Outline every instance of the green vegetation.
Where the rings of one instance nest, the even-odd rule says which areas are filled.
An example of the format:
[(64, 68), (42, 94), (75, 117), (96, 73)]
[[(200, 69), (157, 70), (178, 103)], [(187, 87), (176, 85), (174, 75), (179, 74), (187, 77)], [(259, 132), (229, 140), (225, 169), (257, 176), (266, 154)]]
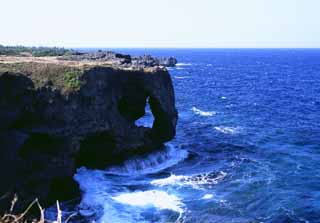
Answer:
[(23, 62), (21, 63), (0, 63), (0, 73), (10, 72), (27, 75), (31, 78), (33, 82), (34, 88), (41, 88), (44, 86), (46, 86), (49, 81), (52, 82), (53, 86), (58, 89), (63, 93), (67, 93), (79, 90), (84, 83), (81, 77), (90, 67), (86, 68), (80, 66), (76, 67), (60, 64), (52, 64), (29, 62)]
[(81, 85), (81, 79), (80, 81), (81, 73), (79, 70), (71, 70), (64, 73), (64, 75), (63, 79), (64, 79), (66, 85), (70, 88), (74, 90), (76, 90), (80, 89)]
[(15, 46), (6, 46), (0, 45), (0, 55), (13, 56), (25, 56), (29, 55), (37, 57), (46, 56), (59, 56), (68, 55), (74, 53), (74, 51), (70, 49), (61, 48), (55, 47), (35, 47)]

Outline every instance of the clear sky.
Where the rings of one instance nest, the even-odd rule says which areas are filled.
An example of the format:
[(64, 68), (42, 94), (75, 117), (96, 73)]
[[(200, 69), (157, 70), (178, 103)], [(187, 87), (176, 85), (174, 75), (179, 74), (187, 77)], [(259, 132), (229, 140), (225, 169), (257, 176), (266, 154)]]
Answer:
[(320, 0), (0, 0), (0, 44), (9, 45), (22, 45), (80, 47), (222, 47), (320, 47)]

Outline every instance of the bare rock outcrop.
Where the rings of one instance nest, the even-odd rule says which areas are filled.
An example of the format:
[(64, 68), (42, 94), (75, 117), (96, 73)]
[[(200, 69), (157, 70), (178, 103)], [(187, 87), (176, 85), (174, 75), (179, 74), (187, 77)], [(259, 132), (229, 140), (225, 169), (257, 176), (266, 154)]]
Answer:
[(89, 61), (93, 61), (108, 62), (114, 64), (126, 66), (145, 67), (163, 66), (166, 67), (174, 67), (177, 63), (177, 59), (173, 57), (161, 57), (157, 58), (150, 55), (137, 56), (133, 56), (125, 54), (116, 53), (112, 51), (106, 51), (98, 50), (100, 51), (82, 53), (80, 52), (73, 52), (73, 54), (63, 56), (58, 58), (61, 60), (82, 61), (84, 60)]
[[(163, 143), (172, 139), (175, 135), (175, 130), (177, 122), (177, 112), (175, 106), (174, 91), (170, 75), (165, 68), (154, 67), (149, 69), (127, 69), (103, 66), (90, 66), (80, 71), (76, 68), (56, 64), (36, 63), (28, 63), (13, 65), (0, 65), (6, 69), (0, 69), (0, 175), (2, 179), (6, 179), (6, 183), (0, 185), (0, 194), (8, 191), (17, 192), (27, 202), (38, 196), (46, 205), (51, 204), (57, 199), (64, 200), (79, 196), (78, 186), (72, 179), (77, 167), (84, 166), (91, 168), (104, 168), (108, 165), (120, 162), (132, 156), (161, 148)], [(135, 126), (135, 121), (144, 116), (146, 103), (149, 103), (154, 117), (154, 122), (152, 128), (141, 127)]]

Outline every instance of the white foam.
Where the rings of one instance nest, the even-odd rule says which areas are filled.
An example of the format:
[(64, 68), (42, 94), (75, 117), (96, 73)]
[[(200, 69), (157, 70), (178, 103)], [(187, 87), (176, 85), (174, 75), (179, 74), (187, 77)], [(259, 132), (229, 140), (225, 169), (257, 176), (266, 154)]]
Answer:
[(165, 150), (152, 153), (148, 155), (132, 159), (127, 161), (121, 166), (112, 167), (106, 170), (107, 173), (112, 174), (125, 176), (146, 174), (155, 173), (168, 168), (182, 161), (188, 157), (188, 152), (185, 150), (178, 149), (168, 143)]
[(191, 107), (193, 108), (191, 110), (196, 114), (202, 116), (213, 116), (217, 114), (217, 112), (213, 111), (203, 111), (195, 107)]
[(123, 222), (134, 223), (139, 217), (139, 213), (136, 214), (135, 212), (130, 215), (125, 213), (124, 211), (120, 211), (112, 204), (112, 200), (108, 192), (110, 192), (112, 187), (110, 182), (106, 180), (103, 171), (95, 170), (89, 170), (85, 168), (80, 168), (75, 175), (74, 178), (80, 185), (80, 187), (83, 193), (81, 204), (79, 206), (79, 213), (93, 212), (93, 215), (98, 214), (99, 217), (98, 222), (108, 222), (119, 223)]
[[(148, 222), (143, 215), (146, 210), (131, 206), (127, 205), (123, 205), (118, 202), (122, 199), (125, 201), (126, 196), (122, 196), (118, 197), (117, 194), (122, 188), (116, 185), (114, 181), (105, 176), (105, 174), (103, 171), (95, 170), (89, 170), (85, 168), (80, 168), (75, 176), (75, 180), (79, 182), (81, 189), (83, 193), (81, 204), (79, 206), (79, 213), (89, 213), (94, 216), (99, 223), (124, 223), (122, 222), (131, 223), (144, 223)], [(180, 212), (179, 206), (175, 207), (174, 205), (179, 203), (174, 203), (174, 199), (171, 204), (167, 206)], [(170, 198), (163, 197), (161, 198), (165, 200)], [(112, 198), (116, 198), (120, 198), (117, 200)], [(159, 206), (161, 204), (156, 204)]]
[(179, 198), (173, 195), (171, 195), (163, 191), (155, 190), (151, 190), (147, 191), (142, 191), (130, 193), (124, 193), (117, 196), (111, 198), (118, 202), (134, 206), (146, 207), (150, 207), (151, 206), (162, 210), (166, 209), (167, 210), (171, 210), (175, 212), (177, 212), (181, 214), (184, 212), (183, 207), (184, 205)]
[(175, 79), (186, 79), (190, 77), (187, 76), (174, 76)]
[(204, 185), (214, 185), (216, 184), (223, 179), (224, 179), (227, 174), (227, 173), (221, 171), (217, 174), (210, 173), (206, 173), (195, 175), (189, 176), (177, 175), (179, 176), (173, 175), (172, 174), (169, 178), (159, 179), (151, 181), (151, 184), (156, 186), (160, 186), (160, 187), (169, 185), (186, 186), (190, 186), (194, 188), (195, 189), (203, 189), (199, 186)]
[(171, 185), (180, 184), (180, 182), (184, 182), (183, 181), (188, 179), (188, 176), (178, 175), (179, 176), (172, 174), (171, 176), (167, 178), (159, 179), (151, 181), (151, 184), (158, 186), (162, 186)]
[(213, 198), (213, 194), (205, 194), (201, 199), (205, 200), (212, 199)]
[(239, 127), (233, 127), (221, 126), (217, 126), (215, 127), (214, 128), (214, 129), (222, 133), (227, 134), (235, 134), (240, 133), (241, 128)]
[(227, 98), (224, 96), (222, 96), (221, 99), (225, 100)]
[[(176, 221), (180, 223), (184, 212), (184, 205), (178, 197), (159, 190), (151, 190), (129, 193), (127, 187), (119, 185), (119, 180), (122, 181), (130, 175), (150, 173), (155, 172), (173, 165), (188, 157), (188, 152), (184, 150), (180, 150), (170, 145), (163, 151), (151, 154), (148, 156), (135, 159), (127, 162), (124, 166), (107, 169), (114, 174), (126, 176), (124, 177), (106, 175), (106, 171), (100, 170), (91, 170), (84, 168), (80, 168), (73, 178), (78, 182), (83, 193), (81, 204), (79, 206), (79, 213), (90, 217), (97, 218), (97, 222), (105, 223), (109, 222), (116, 223), (145, 223), (150, 222), (144, 214), (154, 210), (147, 209), (151, 207), (161, 210), (170, 210), (180, 214)], [(164, 220), (163, 216), (161, 221)]]
[(176, 65), (177, 67), (186, 66), (190, 66), (193, 64), (189, 63), (177, 63)]

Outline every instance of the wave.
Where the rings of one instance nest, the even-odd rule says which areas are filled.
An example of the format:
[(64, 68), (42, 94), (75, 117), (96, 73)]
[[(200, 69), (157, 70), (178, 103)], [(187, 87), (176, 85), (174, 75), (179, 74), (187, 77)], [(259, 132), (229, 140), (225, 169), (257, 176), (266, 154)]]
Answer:
[(174, 174), (167, 178), (154, 180), (150, 182), (152, 185), (159, 186), (161, 187), (170, 185), (183, 186), (190, 186), (195, 189), (201, 189), (201, 187), (199, 186), (213, 185), (217, 184), (220, 181), (224, 179), (227, 175), (227, 173), (220, 171), (218, 174), (213, 172), (208, 173), (204, 173), (190, 176), (179, 175), (179, 176), (174, 175)]
[(174, 76), (175, 79), (187, 79), (191, 77), (185, 76)]
[(213, 111), (203, 111), (195, 107), (191, 107), (193, 108), (191, 110), (196, 114), (202, 116), (213, 116), (217, 114), (217, 112)]
[(109, 174), (124, 176), (139, 175), (155, 173), (168, 168), (182, 161), (188, 157), (188, 152), (185, 150), (178, 149), (168, 143), (165, 150), (152, 153), (146, 156), (137, 157), (137, 158), (126, 161), (123, 165), (119, 166), (112, 167), (104, 171)]
[(127, 210), (119, 210), (109, 193), (111, 193), (113, 189), (112, 186), (112, 181), (109, 181), (105, 176), (103, 171), (97, 170), (90, 170), (83, 167), (77, 170), (77, 172), (73, 178), (79, 183), (82, 193), (82, 200), (78, 208), (80, 215), (86, 217), (88, 214), (94, 218), (89, 221), (106, 222), (112, 222), (116, 223), (127, 222), (135, 222), (135, 220), (140, 218), (139, 213), (134, 212), (129, 215)]
[(163, 210), (171, 210), (180, 214), (181, 214), (185, 211), (183, 209), (184, 205), (179, 198), (173, 195), (169, 195), (169, 194), (163, 191), (155, 190), (151, 190), (147, 191), (141, 191), (130, 193), (124, 193), (117, 196), (111, 198), (118, 202), (131, 205), (134, 206), (138, 206), (143, 207), (152, 206), (158, 209)]
[(200, 199), (207, 200), (213, 198), (213, 194), (206, 194)]
[(221, 126), (217, 126), (215, 127), (214, 128), (214, 129), (222, 133), (227, 134), (236, 134), (240, 133), (241, 129), (240, 127), (233, 127)]
[(123, 186), (128, 179), (127, 177), (111, 176), (106, 175), (104, 171), (100, 170), (91, 170), (84, 168), (79, 168), (74, 178), (78, 182), (83, 193), (82, 200), (77, 209), (79, 214), (86, 218), (89, 221), (121, 223), (123, 222), (130, 223), (139, 223), (154, 222), (154, 219), (160, 217), (155, 222), (169, 222), (166, 218), (172, 216), (172, 215), (165, 217), (161, 212), (152, 217), (153, 220), (148, 220), (148, 215), (160, 211), (167, 210), (172, 211), (178, 214), (178, 218), (173, 216), (176, 220), (176, 222), (181, 222), (184, 218), (186, 207), (179, 197), (161, 190), (152, 190), (128, 192), (128, 188)]
[(177, 67), (186, 66), (192, 66), (192, 63), (177, 63), (176, 65)]

